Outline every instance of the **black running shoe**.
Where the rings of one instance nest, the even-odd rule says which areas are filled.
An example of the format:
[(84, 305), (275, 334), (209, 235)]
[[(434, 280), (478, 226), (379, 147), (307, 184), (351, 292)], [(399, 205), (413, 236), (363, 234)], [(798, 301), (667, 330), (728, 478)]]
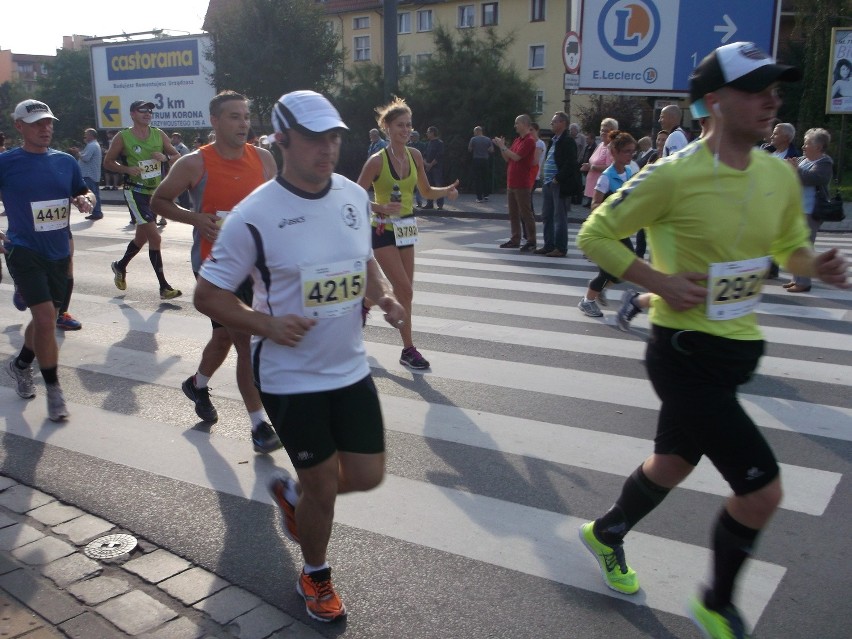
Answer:
[(265, 454), (270, 453), (282, 447), (282, 444), (275, 431), (269, 423), (261, 421), (258, 425), (252, 428), (252, 440), (255, 452)]
[(195, 413), (204, 421), (210, 423), (214, 423), (218, 421), (218, 414), (216, 408), (212, 405), (209, 394), (210, 390), (209, 387), (201, 388), (197, 388), (194, 383), (194, 376), (191, 376), (182, 383), (182, 389), (184, 393), (189, 399), (195, 403)]

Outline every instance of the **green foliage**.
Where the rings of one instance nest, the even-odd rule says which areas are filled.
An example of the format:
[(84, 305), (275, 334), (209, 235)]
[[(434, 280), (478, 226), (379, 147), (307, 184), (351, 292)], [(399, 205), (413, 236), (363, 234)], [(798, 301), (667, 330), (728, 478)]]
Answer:
[(843, 164), (848, 164), (852, 154), (852, 136), (841, 139), (841, 115), (828, 116), (825, 112), (828, 72), (830, 65), (831, 31), (833, 27), (849, 28), (849, 17), (852, 13), (852, 0), (795, 0), (796, 16), (796, 27), (793, 35), (802, 39), (799, 46), (791, 45), (788, 50), (790, 55), (784, 61), (801, 67), (805, 76), (800, 83), (785, 88), (785, 103), (789, 106), (785, 113), (796, 126), (800, 144), (802, 135), (808, 128), (825, 127), (832, 135), (832, 142), (829, 153), (835, 160), (835, 169), (844, 175)]
[[(462, 180), (464, 186), (468, 186), (470, 158), (467, 147), (474, 126), (481, 125), (488, 136), (504, 135), (509, 139), (514, 138), (513, 123), (518, 114), (529, 113), (534, 97), (533, 85), (504, 60), (504, 53), (513, 40), (513, 36), (499, 37), (492, 29), (478, 30), (464, 30), (456, 37), (452, 30), (438, 25), (433, 33), (435, 49), (431, 58), (415, 66), (415, 73), (403, 79), (400, 85), (400, 93), (412, 107), (414, 128), (420, 132), (424, 141), (426, 128), (433, 125), (438, 127), (445, 145), (444, 182), (449, 183), (458, 178)], [(497, 176), (505, 173), (502, 166), (497, 166)]]
[(325, 92), (332, 86), (336, 71), (342, 63), (342, 54), (338, 50), (339, 38), (327, 28), (325, 15), (321, 5), (310, 0), (243, 0), (217, 16), (211, 28), (214, 46), (208, 56), (216, 64), (212, 84), (219, 90), (231, 89), (247, 95), (252, 101), (252, 109), (263, 124), (269, 124), (271, 110), (278, 98), (285, 92), (308, 89)]
[(23, 84), (19, 82), (7, 82), (0, 84), (0, 129), (6, 136), (6, 146), (9, 148), (18, 144), (18, 135), (11, 115), (16, 105), (23, 100), (29, 97)]
[(54, 124), (54, 147), (64, 149), (72, 145), (81, 145), (83, 129), (98, 126), (95, 119), (89, 51), (85, 50), (59, 50), (55, 59), (47, 63), (47, 74), (38, 80), (35, 97), (46, 102), (59, 120)]
[(637, 140), (642, 137), (651, 135), (651, 128), (660, 128), (657, 123), (653, 121), (653, 108), (648, 99), (631, 96), (609, 96), (597, 95), (591, 97), (590, 106), (579, 110), (579, 123), (583, 132), (598, 134), (601, 121), (605, 118), (613, 118), (618, 122), (620, 130), (628, 132)]
[(383, 70), (378, 64), (360, 63), (351, 72), (347, 72), (344, 85), (338, 89), (337, 94), (332, 98), (349, 130), (344, 137), (340, 160), (337, 168), (338, 172), (354, 180), (358, 177), (367, 157), (366, 153), (369, 145), (368, 133), (370, 129), (377, 128), (375, 107), (383, 102)]

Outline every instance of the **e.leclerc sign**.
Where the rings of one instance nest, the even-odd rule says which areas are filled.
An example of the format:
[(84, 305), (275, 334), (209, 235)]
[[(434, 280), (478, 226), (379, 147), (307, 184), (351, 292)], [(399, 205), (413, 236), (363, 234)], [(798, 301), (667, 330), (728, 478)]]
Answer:
[(771, 54), (775, 54), (778, 24), (780, 19), (780, 0), (630, 0), (583, 0), (581, 8), (581, 35), (583, 46), (583, 60), (580, 70), (580, 91), (634, 93), (652, 95), (679, 95), (688, 93), (688, 78), (695, 66), (712, 50), (728, 42), (752, 41)]
[(92, 73), (95, 97), (96, 120), (100, 129), (122, 128), (131, 126), (129, 105), (136, 100), (149, 100), (155, 104), (152, 125), (162, 128), (209, 128), (209, 102), (215, 92), (208, 79), (212, 74), (212, 63), (206, 59), (205, 52), (212, 45), (208, 35), (136, 41), (116, 44), (100, 44), (91, 47)]

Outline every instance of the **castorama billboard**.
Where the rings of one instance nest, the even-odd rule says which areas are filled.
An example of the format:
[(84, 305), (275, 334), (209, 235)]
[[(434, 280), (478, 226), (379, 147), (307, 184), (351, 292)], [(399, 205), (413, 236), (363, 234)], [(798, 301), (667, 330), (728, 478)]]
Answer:
[(115, 44), (100, 44), (91, 47), (92, 72), (98, 128), (104, 129), (128, 127), (132, 124), (129, 113), (129, 105), (136, 100), (146, 100), (155, 103), (152, 125), (162, 128), (209, 128), (209, 102), (215, 93), (210, 81), (213, 71), (212, 61), (207, 60), (206, 53), (211, 45), (210, 37), (206, 35), (158, 39)]

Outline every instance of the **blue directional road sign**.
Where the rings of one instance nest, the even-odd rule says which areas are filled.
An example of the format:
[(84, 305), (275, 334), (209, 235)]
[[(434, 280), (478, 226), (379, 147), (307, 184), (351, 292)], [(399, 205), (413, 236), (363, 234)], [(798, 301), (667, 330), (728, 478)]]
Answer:
[(674, 90), (688, 91), (688, 78), (694, 68), (705, 56), (718, 47), (731, 42), (744, 41), (753, 42), (770, 55), (774, 55), (780, 2), (773, 0), (766, 1), (717, 0), (708, 2), (682, 2), (686, 15), (681, 15), (676, 47), (674, 77)]
[(777, 30), (780, 17), (780, 0), (707, 0), (703, 2), (692, 0), (584, 0), (581, 9), (581, 37), (583, 44), (583, 59), (580, 71), (580, 90), (594, 92), (640, 93), (650, 95), (680, 95), (688, 92), (688, 78), (693, 69), (703, 57), (719, 46), (735, 41), (752, 41), (770, 54), (774, 54)]

